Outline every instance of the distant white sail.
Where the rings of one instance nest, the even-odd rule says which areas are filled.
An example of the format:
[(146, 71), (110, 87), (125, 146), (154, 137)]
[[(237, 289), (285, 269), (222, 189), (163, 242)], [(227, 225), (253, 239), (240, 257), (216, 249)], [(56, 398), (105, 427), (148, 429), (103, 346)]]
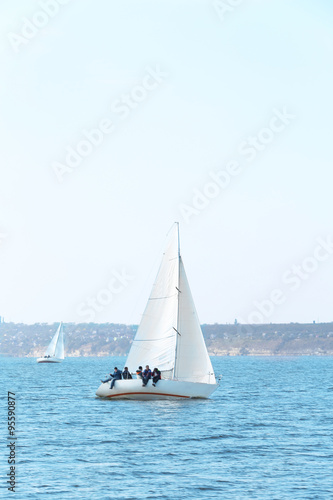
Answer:
[(56, 333), (52, 339), (45, 353), (45, 356), (55, 357), (60, 359), (64, 359), (64, 347), (63, 334), (62, 323), (60, 323)]
[(144, 367), (147, 363), (152, 368), (157, 367), (162, 371), (163, 379), (168, 379), (212, 384), (216, 383), (214, 373), (204, 340), (179, 250), (179, 233), (178, 224), (175, 223), (145, 310), (127, 359), (126, 365), (133, 373), (139, 365)]

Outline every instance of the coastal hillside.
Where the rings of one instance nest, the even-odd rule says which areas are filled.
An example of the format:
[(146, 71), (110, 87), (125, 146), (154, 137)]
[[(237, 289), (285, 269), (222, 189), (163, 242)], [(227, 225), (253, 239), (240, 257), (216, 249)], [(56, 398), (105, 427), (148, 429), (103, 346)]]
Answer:
[[(225, 355), (253, 355), (260, 356), (283, 355), (333, 355), (333, 323), (299, 324), (298, 323), (257, 325), (203, 324), (202, 328), (209, 354), (218, 356)], [(96, 356), (127, 355), (137, 329), (137, 325), (130, 325), (106, 323), (102, 324), (88, 323), (76, 324), (69, 323), (64, 324), (66, 356)], [(10, 323), (0, 323), (0, 355), (4, 356), (25, 357), (37, 357), (43, 355), (59, 324), (38, 323), (33, 325)]]

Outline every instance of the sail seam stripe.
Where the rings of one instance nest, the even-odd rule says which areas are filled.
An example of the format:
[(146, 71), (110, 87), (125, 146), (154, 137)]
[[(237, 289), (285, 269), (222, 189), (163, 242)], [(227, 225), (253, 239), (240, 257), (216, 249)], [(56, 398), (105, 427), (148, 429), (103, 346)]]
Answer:
[(162, 340), (164, 340), (168, 338), (174, 337), (174, 335), (172, 334), (167, 337), (163, 337), (154, 339), (135, 339), (134, 338), (133, 343), (136, 342), (152, 342)]
[(171, 298), (176, 296), (176, 294), (172, 294), (174, 295), (159, 297), (150, 297), (149, 300), (159, 300), (164, 299)]

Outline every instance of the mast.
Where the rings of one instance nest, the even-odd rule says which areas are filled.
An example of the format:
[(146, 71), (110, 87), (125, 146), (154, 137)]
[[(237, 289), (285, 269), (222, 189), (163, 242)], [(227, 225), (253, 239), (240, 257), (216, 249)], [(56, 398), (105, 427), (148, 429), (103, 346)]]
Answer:
[(175, 358), (173, 374), (173, 378), (175, 378), (176, 374), (177, 353), (178, 347), (178, 336), (180, 335), (179, 330), (179, 324), (180, 302), (180, 294), (181, 292), (179, 288), (180, 282), (180, 264), (181, 260), (180, 251), (180, 243), (179, 226), (179, 222), (175, 222), (177, 225), (178, 248), (178, 280), (176, 288), (178, 293), (177, 314), (176, 335), (175, 354)]

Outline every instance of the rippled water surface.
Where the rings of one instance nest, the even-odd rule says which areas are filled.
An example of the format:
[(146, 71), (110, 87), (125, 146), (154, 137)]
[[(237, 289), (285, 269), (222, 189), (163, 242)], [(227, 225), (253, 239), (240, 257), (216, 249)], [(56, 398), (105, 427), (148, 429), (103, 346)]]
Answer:
[[(333, 395), (332, 358), (290, 358), (214, 357), (212, 361), (217, 374), (223, 374), (220, 387), (209, 400), (161, 401), (107, 401), (95, 398), (95, 392), (101, 380), (115, 365), (123, 366), (125, 358), (68, 358), (61, 364), (37, 364), (35, 359), (1, 358), (1, 400), (2, 423), (7, 421), (7, 391), (16, 392), (17, 445), (16, 450), (17, 464), (16, 493), (7, 492), (5, 476), (9, 469), (6, 443), (1, 445), (1, 494), (16, 499), (124, 499), (128, 500), (151, 499), (278, 499), (333, 499), (333, 444)], [(7, 438), (6, 428), (2, 424), (1, 436)]]

